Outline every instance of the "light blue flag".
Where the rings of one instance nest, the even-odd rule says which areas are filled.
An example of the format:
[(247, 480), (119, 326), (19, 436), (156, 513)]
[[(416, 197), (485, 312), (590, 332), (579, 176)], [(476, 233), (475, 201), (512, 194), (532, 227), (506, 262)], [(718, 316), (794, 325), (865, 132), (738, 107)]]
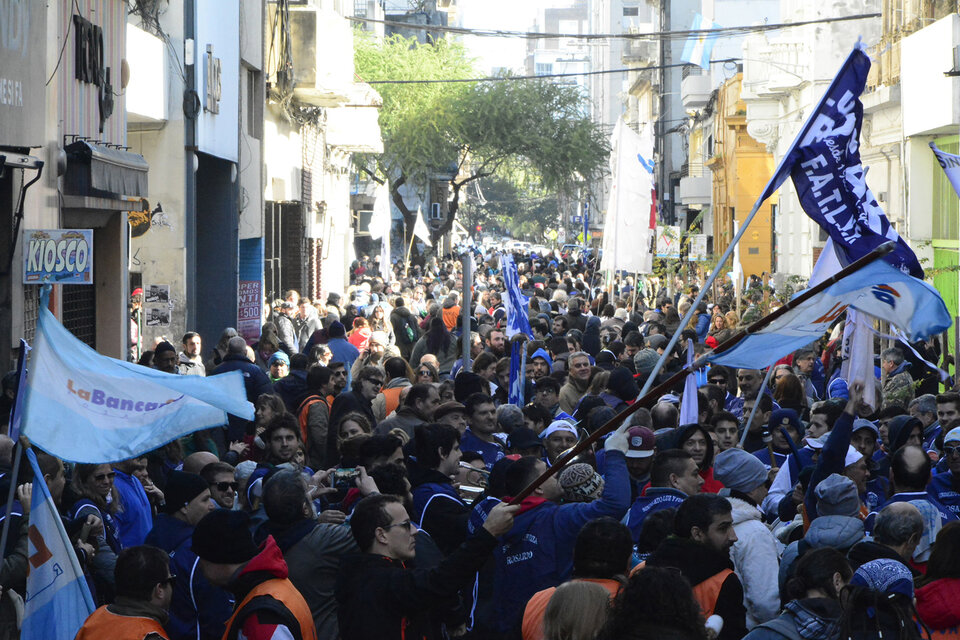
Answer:
[[(697, 380), (696, 373), (692, 372), (686, 376), (683, 394), (681, 403), (679, 421), (679, 425), (694, 424), (699, 422), (699, 404)], [(687, 366), (692, 366), (694, 359), (694, 348), (693, 341), (688, 339), (687, 356)]]
[(691, 30), (695, 32), (700, 31), (701, 33), (693, 33), (688, 36), (681, 57), (681, 61), (699, 66), (705, 69), (710, 69), (710, 58), (714, 44), (718, 36), (716, 34), (704, 33), (702, 31), (721, 28), (718, 24), (705, 20), (700, 13), (695, 15)]
[(744, 338), (732, 348), (707, 359), (711, 362), (732, 367), (758, 369), (771, 365), (785, 355), (820, 338), (848, 306), (890, 323), (903, 331), (911, 341), (921, 340), (940, 333), (951, 326), (951, 318), (939, 293), (930, 285), (905, 273), (881, 260), (877, 260), (858, 271), (844, 278), (816, 296), (788, 312), (761, 330)]
[(88, 586), (52, 497), (49, 492), (33, 451), (27, 448), (26, 453), (34, 475), (31, 511), (29, 517), (28, 569), (23, 626), (21, 632), (21, 640), (72, 639), (95, 608)]
[[(11, 439), (15, 441), (19, 438), (21, 427), (23, 408), (23, 398), (25, 394), (21, 393), (17, 393), (14, 404), (11, 410), (8, 434)], [(18, 373), (18, 388), (25, 388), (27, 377), (27, 372), (26, 365), (28, 353), (31, 349), (25, 340), (20, 339), (20, 350), (17, 369)]]
[(526, 349), (525, 344), (518, 340), (511, 343), (511, 357), (509, 377), (509, 384), (508, 403), (522, 407), (524, 403)]
[(518, 271), (511, 254), (505, 253), (501, 255), (501, 269), (507, 295), (503, 300), (507, 313), (507, 324), (505, 332), (509, 339), (520, 332), (532, 338), (532, 332), (528, 316), (529, 299), (520, 292)]
[(65, 460), (86, 463), (104, 463), (138, 457), (171, 441), (195, 431), (225, 424), (227, 413), (250, 420), (254, 418), (253, 405), (247, 401), (242, 373), (234, 372), (208, 377), (174, 375), (101, 355), (71, 335), (42, 304), (23, 406), (22, 431), (38, 447)]

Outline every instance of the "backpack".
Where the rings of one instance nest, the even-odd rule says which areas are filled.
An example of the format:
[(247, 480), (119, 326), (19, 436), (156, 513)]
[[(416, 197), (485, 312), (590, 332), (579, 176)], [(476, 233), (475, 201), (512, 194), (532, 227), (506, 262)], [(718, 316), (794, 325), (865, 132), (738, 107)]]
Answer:
[(308, 420), (310, 407), (318, 402), (322, 402), (329, 409), (326, 399), (318, 395), (313, 394), (308, 396), (303, 400), (298, 408), (297, 413), (301, 433), (302, 441), (305, 445), (308, 443)]

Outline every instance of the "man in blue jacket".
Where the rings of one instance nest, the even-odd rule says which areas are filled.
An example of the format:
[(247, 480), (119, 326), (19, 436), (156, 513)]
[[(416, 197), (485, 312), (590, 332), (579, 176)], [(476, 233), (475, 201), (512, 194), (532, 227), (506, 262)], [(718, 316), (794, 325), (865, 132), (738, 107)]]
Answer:
[(209, 486), (199, 475), (170, 471), (165, 489), (166, 512), (158, 515), (153, 528), (147, 536), (145, 543), (161, 548), (170, 555), (170, 572), (175, 575), (169, 622), (166, 626), (171, 640), (195, 640), (220, 638), (233, 611), (233, 600), (227, 592), (210, 584), (199, 570), (197, 557), (191, 549), (192, 536), (197, 523), (217, 506), (210, 498)]
[[(570, 578), (575, 541), (580, 529), (589, 521), (603, 516), (622, 519), (630, 505), (630, 485), (625, 456), (628, 446), (627, 425), (623, 425), (605, 441), (605, 485), (600, 500), (588, 503), (557, 504), (562, 495), (556, 475), (552, 476), (523, 501), (513, 527), (502, 539), (495, 551), (494, 597), (497, 601), (492, 610), (497, 611), (497, 619), (483, 622), (494, 633), (506, 634), (520, 624), (524, 606), (531, 596), (545, 588), (558, 585)], [(506, 488), (510, 495), (516, 495), (547, 469), (543, 460), (535, 458), (521, 458), (506, 471)]]
[(698, 494), (705, 480), (699, 475), (699, 467), (690, 454), (680, 449), (668, 449), (656, 454), (650, 476), (650, 486), (642, 496), (638, 497), (626, 516), (625, 521), (636, 543), (639, 539), (645, 518), (654, 512), (669, 508), (678, 508), (688, 496)]
[[(268, 393), (273, 393), (273, 387), (267, 374), (247, 358), (247, 342), (241, 337), (235, 336), (229, 340), (227, 347), (227, 353), (220, 364), (213, 371), (210, 375), (217, 375), (238, 370), (243, 374), (247, 400), (254, 403), (261, 394)], [(232, 442), (243, 439), (249, 421), (228, 414), (229, 425), (228, 430), (228, 441)]]
[(457, 549), (466, 539), (466, 526), (471, 512), (452, 484), (451, 476), (458, 472), (461, 457), (459, 433), (455, 427), (444, 424), (426, 424), (415, 427), (414, 447), (415, 457), (408, 458), (407, 463), (412, 490), (413, 520), (419, 529), (427, 533), (436, 543), (445, 556)]

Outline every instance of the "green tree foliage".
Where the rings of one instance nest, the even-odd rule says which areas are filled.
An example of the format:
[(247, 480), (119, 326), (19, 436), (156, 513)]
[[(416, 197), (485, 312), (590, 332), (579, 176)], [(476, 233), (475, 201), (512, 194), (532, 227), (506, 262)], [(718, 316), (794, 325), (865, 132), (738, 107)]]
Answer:
[(550, 229), (557, 229), (559, 225), (559, 203), (555, 193), (518, 186), (515, 180), (496, 175), (478, 181), (483, 198), (475, 197), (468, 198), (460, 208), (461, 221), (472, 232), (478, 224), (482, 227), (482, 234), (502, 235), (507, 234), (511, 237), (537, 242), (545, 242), (544, 232)]
[[(425, 84), (376, 84), (384, 102), (379, 119), (384, 142), (384, 153), (377, 158), (360, 158), (361, 168), (378, 179), (390, 178), (393, 201), (404, 216), (410, 234), (417, 214), (405, 206), (398, 190), (406, 183), (424, 185), (431, 176), (446, 175), (453, 195), (445, 222), (434, 232), (434, 241), (453, 227), (464, 187), (475, 180), (496, 175), (518, 177), (525, 188), (569, 194), (590, 184), (606, 166), (609, 150), (604, 132), (586, 114), (586, 102), (577, 87), (560, 85), (544, 80), (510, 80), (493, 82), (456, 82)], [(362, 80), (442, 79), (453, 80), (473, 77), (476, 71), (462, 46), (442, 39), (426, 45), (396, 35), (379, 42), (363, 32), (355, 33), (355, 70)]]

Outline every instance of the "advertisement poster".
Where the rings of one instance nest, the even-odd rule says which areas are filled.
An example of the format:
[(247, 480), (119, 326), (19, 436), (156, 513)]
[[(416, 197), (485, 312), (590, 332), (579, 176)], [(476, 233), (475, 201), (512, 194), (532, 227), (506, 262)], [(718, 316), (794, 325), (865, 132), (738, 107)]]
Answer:
[(50, 229), (48, 230), (25, 230), (23, 240), (24, 272), (23, 284), (38, 284), (48, 282), (52, 284), (93, 284), (92, 272), (93, 264), (93, 229)]

